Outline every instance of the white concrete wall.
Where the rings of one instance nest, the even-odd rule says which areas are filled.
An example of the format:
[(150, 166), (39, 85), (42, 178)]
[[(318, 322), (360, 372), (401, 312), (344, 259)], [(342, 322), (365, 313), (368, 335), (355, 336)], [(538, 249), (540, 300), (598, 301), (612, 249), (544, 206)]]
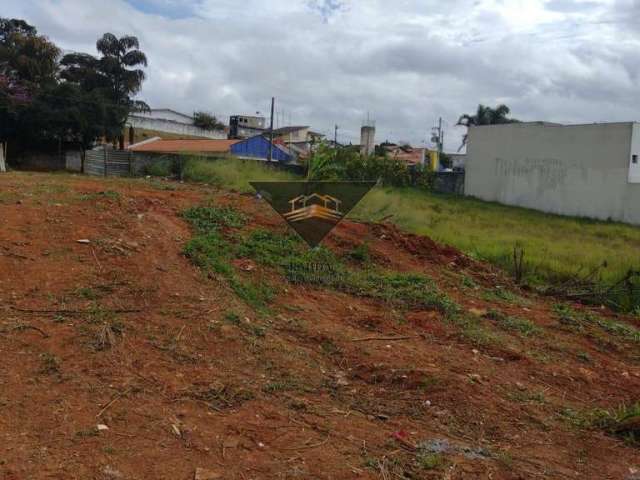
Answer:
[(466, 167), (465, 194), (487, 200), (531, 208), (553, 213), (622, 221), (640, 225), (640, 183), (629, 183), (629, 168), (633, 148), (640, 154), (640, 132), (638, 124), (628, 123), (557, 126), (524, 123), (470, 128)]
[(136, 114), (129, 117), (127, 121), (127, 126), (132, 126), (135, 128), (140, 128), (175, 134), (193, 136), (214, 139), (227, 139), (226, 133), (222, 130), (205, 130), (190, 124), (176, 122), (171, 120), (161, 119), (160, 118), (142, 117)]
[(169, 109), (151, 109), (150, 111), (138, 112), (135, 113), (136, 116), (145, 118), (160, 119), (172, 121), (180, 123), (193, 124), (193, 117), (188, 115), (173, 111)]
[(632, 133), (631, 148), (629, 156), (629, 174), (628, 179), (629, 183), (640, 183), (640, 124), (634, 122)]

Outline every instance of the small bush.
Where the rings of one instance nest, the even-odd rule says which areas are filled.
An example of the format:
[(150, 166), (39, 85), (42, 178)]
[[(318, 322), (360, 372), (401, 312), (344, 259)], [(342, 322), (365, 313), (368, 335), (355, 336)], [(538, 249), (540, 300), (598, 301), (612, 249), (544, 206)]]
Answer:
[(145, 166), (143, 170), (143, 174), (158, 177), (168, 177), (173, 176), (176, 171), (174, 164), (174, 161), (168, 158), (160, 158)]
[(416, 462), (419, 468), (426, 470), (432, 470), (439, 469), (446, 465), (446, 459), (443, 454), (435, 453), (418, 453), (416, 457)]
[(49, 353), (44, 353), (40, 355), (40, 361), (41, 365), (39, 371), (39, 373), (46, 375), (51, 375), (60, 373), (60, 362), (58, 358), (54, 355)]
[(369, 245), (365, 243), (361, 243), (349, 252), (346, 254), (347, 258), (360, 263), (368, 263), (371, 258), (370, 252)]

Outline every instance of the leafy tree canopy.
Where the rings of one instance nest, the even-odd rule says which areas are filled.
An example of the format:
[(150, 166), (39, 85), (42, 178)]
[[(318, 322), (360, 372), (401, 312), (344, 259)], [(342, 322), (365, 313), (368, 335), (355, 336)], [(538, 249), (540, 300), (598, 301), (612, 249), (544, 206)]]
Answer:
[(10, 145), (20, 145), (32, 148), (53, 143), (76, 142), (87, 148), (101, 137), (111, 140), (120, 139), (122, 147), (122, 130), (131, 110), (149, 109), (146, 104), (133, 98), (140, 91), (145, 75), (143, 69), (147, 64), (146, 56), (139, 48), (138, 39), (132, 36), (117, 37), (109, 33), (104, 34), (97, 42), (98, 57), (85, 53), (69, 53), (60, 60), (60, 49), (45, 37), (38, 34), (37, 29), (23, 20), (0, 18), (0, 141), (8, 141)]
[(220, 122), (215, 116), (207, 112), (201, 111), (197, 111), (193, 113), (194, 123), (195, 126), (206, 130), (217, 130), (224, 129), (224, 123)]

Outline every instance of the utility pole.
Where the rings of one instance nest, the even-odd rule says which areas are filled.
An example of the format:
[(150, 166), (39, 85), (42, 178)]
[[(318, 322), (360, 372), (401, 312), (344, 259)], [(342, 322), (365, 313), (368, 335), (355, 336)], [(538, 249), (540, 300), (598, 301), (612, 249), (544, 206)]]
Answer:
[(338, 126), (336, 123), (334, 131), (334, 151), (335, 149), (334, 155), (337, 160), (338, 143), (337, 144), (338, 132)]
[(271, 106), (270, 128), (269, 133), (269, 138), (270, 140), (269, 145), (268, 158), (268, 162), (271, 163), (273, 159), (273, 129), (274, 115), (275, 97), (272, 97)]

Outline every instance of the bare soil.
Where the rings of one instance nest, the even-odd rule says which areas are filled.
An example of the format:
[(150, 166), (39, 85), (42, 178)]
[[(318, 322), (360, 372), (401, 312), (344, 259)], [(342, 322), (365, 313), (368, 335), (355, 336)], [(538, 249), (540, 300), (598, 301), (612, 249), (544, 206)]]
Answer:
[[(638, 345), (590, 328), (578, 330), (562, 325), (552, 309), (557, 300), (517, 289), (501, 272), (427, 238), (404, 234), (391, 225), (369, 225), (343, 221), (325, 243), (339, 254), (367, 241), (374, 261), (392, 270), (422, 272), (472, 315), (478, 315), (492, 339), (475, 338), (434, 310), (405, 310), (326, 289), (290, 284), (273, 272), (238, 262), (238, 275), (267, 279), (279, 289), (267, 314), (253, 311), (237, 298), (223, 279), (209, 278), (181, 254), (192, 232), (179, 213), (204, 201), (235, 206), (251, 218), (251, 225), (286, 231), (283, 221), (259, 199), (209, 187), (155, 181), (107, 179), (68, 175), (11, 173), (0, 175), (0, 441), (0, 479), (193, 479), (198, 468), (200, 478), (257, 479), (445, 478), (450, 479), (632, 479), (640, 465), (640, 450), (599, 430), (572, 421), (575, 415), (598, 407), (608, 409), (640, 399), (640, 355)], [(483, 314), (491, 309), (532, 321), (540, 330), (528, 336), (504, 328)], [(598, 314), (637, 325), (637, 321), (596, 308)], [(226, 321), (232, 311), (241, 319), (239, 325)]]

